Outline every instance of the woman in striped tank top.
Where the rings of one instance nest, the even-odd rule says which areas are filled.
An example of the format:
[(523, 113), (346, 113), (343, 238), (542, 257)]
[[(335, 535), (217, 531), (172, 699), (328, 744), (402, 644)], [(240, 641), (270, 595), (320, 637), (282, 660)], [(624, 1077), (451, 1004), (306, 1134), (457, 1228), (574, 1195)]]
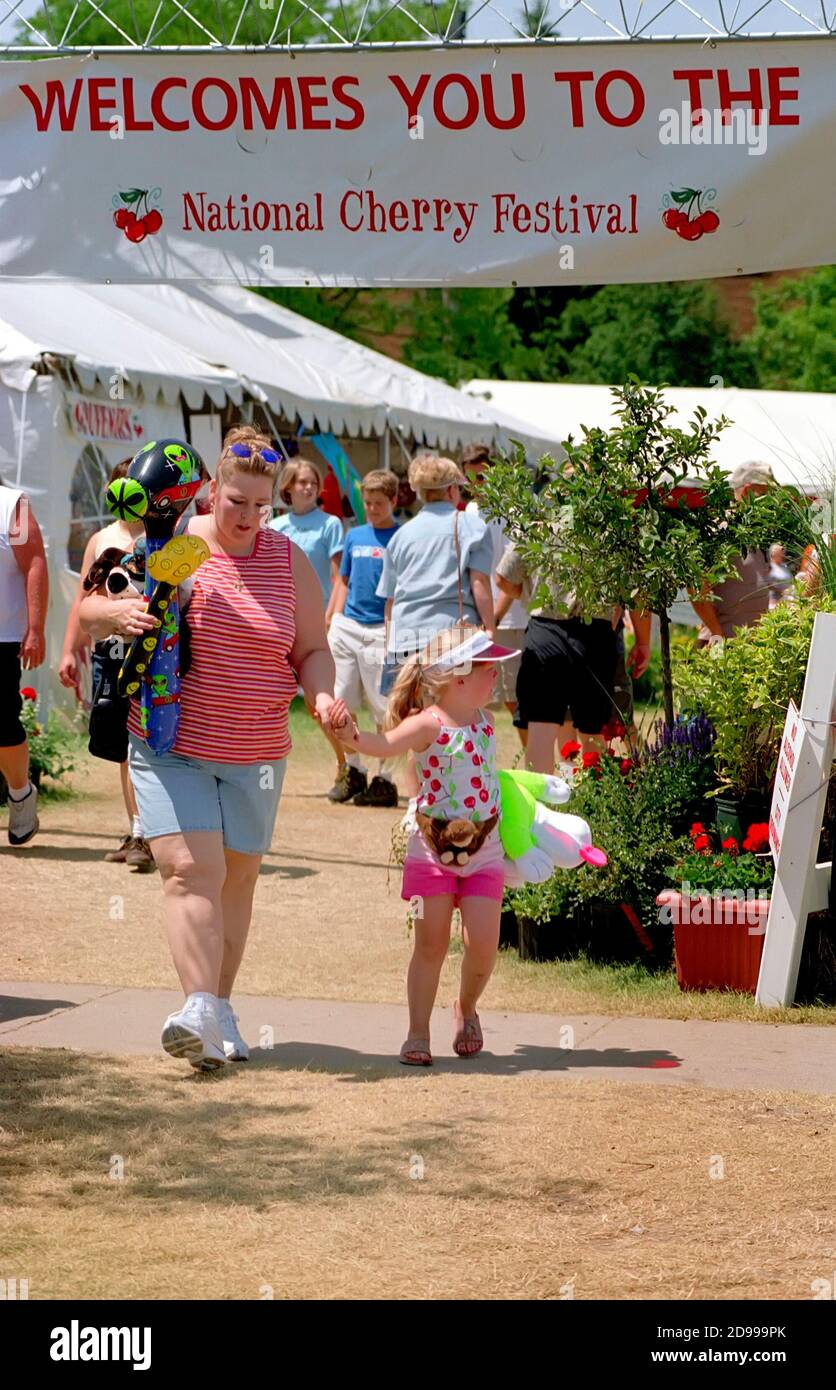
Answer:
[[(288, 538), (261, 525), (269, 514), (281, 461), (267, 438), (251, 427), (237, 427), (227, 434), (209, 496), (211, 513), (191, 519), (187, 532), (205, 540), (211, 555), (196, 572), (187, 613), (191, 634), (191, 666), (182, 679), (178, 734), (171, 752), (156, 756), (145, 744), (136, 704), (129, 713), (129, 764), (145, 833), (162, 876), (168, 941), (186, 997), (185, 1006), (165, 1022), (162, 1047), (203, 1070), (249, 1056), (230, 1003), (232, 985), (243, 955), (261, 857), (270, 846), (290, 743), (287, 714), (299, 680), (325, 729), (333, 702), (334, 664), (328, 647), (319, 580), (309, 560)], [(99, 594), (84, 599), (79, 614), (88, 631), (117, 631), (129, 639), (154, 626), (143, 598), (112, 600)]]

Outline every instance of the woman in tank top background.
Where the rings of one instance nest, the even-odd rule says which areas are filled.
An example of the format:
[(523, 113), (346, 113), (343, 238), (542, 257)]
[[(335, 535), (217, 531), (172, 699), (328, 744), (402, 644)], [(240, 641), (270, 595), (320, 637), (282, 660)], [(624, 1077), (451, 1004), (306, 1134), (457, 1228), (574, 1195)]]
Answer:
[[(262, 856), (270, 846), (290, 742), (287, 715), (299, 681), (323, 726), (328, 726), (333, 699), (334, 667), (327, 641), (320, 585), (309, 559), (284, 536), (266, 527), (281, 461), (267, 438), (249, 426), (232, 429), (226, 436), (209, 494), (210, 514), (192, 518), (186, 532), (204, 539), (211, 554), (195, 574), (190, 604), (191, 666), (182, 680), (178, 734), (172, 751), (158, 756), (146, 746), (135, 701), (129, 712), (130, 766), (144, 832), (162, 876), (167, 937), (186, 998), (184, 1007), (165, 1020), (162, 1047), (202, 1070), (249, 1057), (229, 998), (244, 951), (251, 918), (253, 896)], [(99, 592), (81, 601), (81, 625), (92, 633), (117, 631), (129, 640), (155, 626), (142, 598), (111, 600)]]

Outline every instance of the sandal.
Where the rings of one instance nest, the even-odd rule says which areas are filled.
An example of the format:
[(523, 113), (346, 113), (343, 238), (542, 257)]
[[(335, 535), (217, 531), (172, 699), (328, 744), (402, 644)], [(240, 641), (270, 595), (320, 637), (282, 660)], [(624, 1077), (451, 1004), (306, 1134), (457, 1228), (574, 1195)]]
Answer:
[(461, 1057), (468, 1057), (476, 1055), (483, 1048), (484, 1042), (478, 1014), (468, 1017), (463, 1016), (457, 1000), (453, 1006), (454, 1025), (453, 1048), (456, 1054)]
[(432, 1056), (430, 1050), (430, 1043), (428, 1038), (408, 1038), (403, 1044), (400, 1050), (399, 1060), (403, 1065), (420, 1066), (432, 1066)]

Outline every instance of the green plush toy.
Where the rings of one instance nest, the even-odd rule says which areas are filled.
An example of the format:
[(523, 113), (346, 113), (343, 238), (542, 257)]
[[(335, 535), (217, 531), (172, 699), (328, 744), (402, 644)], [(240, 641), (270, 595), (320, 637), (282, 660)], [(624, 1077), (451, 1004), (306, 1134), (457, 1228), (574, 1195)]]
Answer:
[(571, 795), (571, 788), (562, 778), (532, 772), (500, 770), (498, 774), (501, 797), (500, 837), (505, 851), (505, 878), (507, 887), (548, 881), (556, 869), (573, 869), (585, 863), (598, 867), (606, 865), (607, 857), (604, 851), (592, 845), (589, 824), (580, 817), (551, 810), (551, 806), (565, 803)]

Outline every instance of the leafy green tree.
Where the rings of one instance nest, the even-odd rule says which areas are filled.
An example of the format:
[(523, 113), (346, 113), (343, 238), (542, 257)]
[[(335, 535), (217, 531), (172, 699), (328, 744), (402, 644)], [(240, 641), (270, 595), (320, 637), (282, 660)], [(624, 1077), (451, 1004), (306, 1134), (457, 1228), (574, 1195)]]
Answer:
[[(542, 460), (541, 487), (535, 491), (522, 453), (514, 460), (501, 460), (488, 472), (480, 500), (487, 514), (502, 519), (527, 568), (541, 580), (541, 595), (572, 590), (582, 613), (618, 604), (655, 613), (660, 622), (664, 708), (667, 724), (674, 722), (668, 610), (682, 587), (695, 592), (726, 577), (741, 547), (734, 495), (722, 470), (708, 459), (710, 448), (728, 420), (709, 421), (704, 409), (698, 407), (688, 430), (677, 429), (667, 422), (674, 408), (665, 402), (662, 390), (645, 387), (635, 380), (614, 389), (619, 423), (606, 430), (584, 427), (581, 442), (566, 441), (567, 463)], [(674, 501), (673, 492), (687, 479), (700, 480), (700, 490)]]
[[(242, 0), (190, 0), (181, 7), (156, 0), (112, 0), (98, 9), (82, 2), (73, 18), (75, 0), (49, 0), (28, 19), (32, 26), (55, 43), (65, 34), (65, 43), (72, 45), (111, 45), (134, 41), (141, 44), (152, 30), (151, 43), (200, 45), (212, 43), (212, 35), (228, 43), (262, 45), (272, 38), (274, 44), (315, 40), (339, 42), (339, 36), (355, 39), (362, 24), (363, 38), (375, 41), (406, 41), (427, 37), (405, 12), (391, 7), (391, 0), (343, 0), (323, 0), (316, 8), (331, 27), (331, 31), (303, 0), (287, 0), (280, 12), (278, 0), (253, 0), (239, 24)], [(457, 0), (429, 3), (419, 0), (407, 8), (431, 35), (444, 34)], [(38, 43), (23, 23), (18, 31), (19, 42)], [(273, 33), (279, 12), (281, 16), (279, 28)]]
[(764, 389), (815, 391), (836, 391), (836, 266), (825, 266), (800, 278), (782, 281), (778, 285), (757, 291), (755, 302), (756, 326), (743, 342), (757, 368), (757, 385)]
[(525, 344), (519, 331), (509, 320), (508, 308), (513, 292), (510, 288), (433, 290), (416, 291), (401, 309), (401, 324), (410, 330), (405, 342), (404, 359), (409, 365), (454, 384), (475, 377), (514, 379), (541, 379), (544, 365), (541, 352)]
[(558, 32), (558, 21), (549, 17), (552, 9), (552, 0), (523, 0), (523, 14), (518, 17), (518, 23), (524, 32), (534, 38), (542, 38), (555, 37)]
[(554, 377), (576, 382), (612, 384), (634, 374), (642, 380), (679, 386), (710, 386), (713, 377), (722, 378), (726, 385), (751, 385), (752, 371), (747, 350), (733, 341), (730, 326), (720, 310), (714, 288), (701, 282), (603, 286), (592, 295), (571, 297), (556, 318), (547, 314), (544, 324), (531, 332), (531, 344), (541, 349)]

